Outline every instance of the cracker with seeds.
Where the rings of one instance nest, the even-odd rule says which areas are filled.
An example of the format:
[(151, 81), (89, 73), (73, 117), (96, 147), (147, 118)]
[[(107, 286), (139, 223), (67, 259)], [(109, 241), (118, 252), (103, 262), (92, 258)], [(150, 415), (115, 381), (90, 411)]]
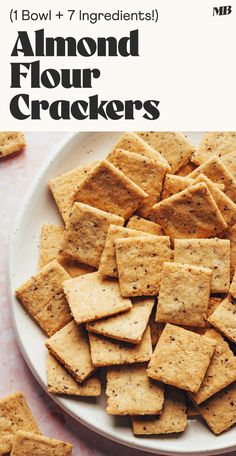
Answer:
[(206, 323), (207, 311), (210, 293), (210, 289), (212, 274), (212, 270), (206, 268), (177, 263), (164, 263), (163, 267), (161, 284), (159, 293), (156, 317), (156, 322), (164, 322), (187, 326), (204, 327)]
[(71, 444), (61, 441), (42, 436), (29, 432), (23, 432), (19, 431), (16, 435), (13, 445), (11, 456), (47, 456), (71, 456), (73, 447)]
[(196, 150), (196, 148), (182, 133), (176, 132), (138, 132), (138, 135), (144, 140), (152, 147), (156, 150), (159, 151), (169, 164), (171, 168), (171, 172), (175, 173), (189, 160), (192, 155)]
[(134, 229), (139, 231), (143, 231), (143, 232), (159, 236), (164, 234), (164, 232), (161, 226), (156, 223), (149, 220), (147, 220), (138, 216), (132, 216), (129, 220), (126, 226), (128, 228)]
[(74, 202), (74, 193), (79, 185), (83, 180), (89, 171), (91, 171), (95, 165), (96, 165), (100, 162), (96, 161), (95, 162), (75, 168), (50, 180), (49, 183), (49, 187), (51, 191), (57, 206), (60, 214), (66, 225), (68, 220), (71, 213)]
[(95, 370), (94, 366), (92, 365), (90, 352), (88, 339), (86, 330), (84, 329), (82, 325), (78, 326), (75, 321), (71, 321), (62, 329), (56, 333), (46, 341), (46, 346), (51, 354), (74, 376), (76, 380), (80, 383), (87, 379)]
[(58, 362), (56, 358), (50, 354), (48, 354), (47, 363), (47, 388), (49, 392), (54, 394), (69, 395), (84, 397), (97, 397), (101, 395), (101, 381), (95, 376), (91, 377), (86, 380), (80, 385), (69, 372)]
[(63, 283), (63, 288), (73, 316), (77, 324), (79, 324), (95, 320), (122, 312), (130, 309), (132, 306), (130, 299), (120, 296), (119, 284), (117, 280), (100, 275), (97, 271), (93, 273), (88, 274), (75, 278), (67, 280)]
[(53, 259), (53, 261), (40, 270), (37, 274), (27, 281), (16, 290), (16, 295), (21, 304), (30, 315), (40, 326), (44, 330), (48, 336), (50, 336), (67, 324), (72, 318), (70, 310), (63, 291), (62, 282), (70, 277), (67, 273), (57, 261)]
[(217, 307), (222, 301), (222, 297), (216, 296), (210, 296), (209, 302), (208, 305), (207, 314), (207, 318), (212, 314)]
[(213, 312), (208, 319), (208, 322), (212, 325), (233, 342), (236, 343), (236, 300), (230, 295), (220, 303)]
[(133, 433), (136, 435), (148, 435), (167, 434), (183, 432), (187, 426), (187, 417), (185, 399), (184, 392), (173, 387), (168, 387), (168, 385), (165, 389), (165, 398), (164, 403), (163, 410), (161, 414), (156, 416), (136, 416), (132, 418)]
[(123, 173), (106, 160), (101, 162), (91, 170), (78, 187), (74, 194), (74, 200), (97, 208), (125, 218), (128, 219), (144, 202), (149, 195)]
[(118, 277), (118, 273), (117, 268), (116, 259), (115, 240), (121, 238), (128, 238), (140, 236), (140, 235), (144, 236), (147, 234), (141, 232), (137, 230), (111, 225), (108, 230), (104, 248), (101, 258), (99, 268), (99, 273), (113, 277)]
[(174, 262), (198, 266), (211, 269), (213, 272), (211, 284), (211, 293), (224, 293), (228, 292), (230, 284), (230, 241), (223, 239), (214, 238), (212, 239), (176, 239), (174, 245)]
[(184, 177), (188, 177), (188, 176), (196, 167), (196, 165), (189, 160), (186, 164), (185, 164), (177, 171), (176, 175), (182, 176)]
[(235, 271), (236, 265), (236, 225), (234, 225), (224, 232), (222, 236), (224, 239), (228, 239), (230, 242), (230, 274), (232, 280)]
[(36, 433), (41, 434), (36, 422), (28, 406), (22, 393), (16, 393), (0, 399), (0, 454), (2, 455), (11, 451), (15, 436), (17, 431), (21, 430), (28, 431)]
[(218, 184), (222, 184), (225, 186), (224, 191), (231, 200), (236, 203), (236, 181), (230, 171), (218, 157), (212, 157), (197, 168), (190, 174), (187, 176), (190, 178), (195, 178), (199, 176), (199, 174), (203, 174), (207, 176), (211, 181)]
[(44, 224), (41, 231), (40, 246), (40, 250), (39, 269), (41, 269), (53, 260), (55, 259), (61, 264), (71, 277), (75, 277), (92, 272), (95, 269), (90, 266), (71, 260), (61, 257), (63, 256), (59, 253), (64, 233), (64, 228), (58, 225)]
[(166, 172), (166, 168), (165, 164), (132, 152), (129, 152), (123, 149), (116, 149), (108, 155), (107, 160), (111, 163), (133, 181), (149, 195), (138, 209), (138, 213), (143, 217), (147, 217), (151, 211), (152, 208), (155, 203), (160, 200), (163, 183)]
[(129, 152), (133, 152), (152, 159), (165, 164), (166, 168), (166, 169), (170, 171), (170, 167), (168, 163), (164, 157), (157, 151), (150, 146), (147, 142), (143, 140), (140, 136), (133, 132), (125, 132), (120, 138), (113, 148), (113, 150), (119, 149), (123, 149), (129, 151)]
[(236, 144), (235, 146), (235, 150), (221, 157), (221, 159), (224, 164), (229, 170), (235, 179), (236, 179)]
[(206, 184), (204, 183), (200, 183), (189, 187), (175, 195), (164, 200), (154, 206), (152, 211), (156, 222), (162, 226), (166, 234), (173, 238), (206, 238), (216, 236), (224, 231), (228, 227), (222, 216)]
[(191, 394), (191, 398), (193, 399), (194, 403), (199, 404), (203, 402), (230, 384), (236, 381), (236, 358), (233, 353), (230, 349), (228, 343), (224, 340), (222, 336), (213, 329), (206, 330), (205, 336), (209, 337), (217, 341), (217, 345), (215, 349), (214, 353), (200, 388), (197, 393)]
[(66, 258), (84, 263), (94, 267), (98, 268), (104, 247), (109, 226), (112, 224), (122, 226), (124, 223), (124, 219), (118, 216), (87, 205), (82, 203), (75, 203), (73, 207), (71, 215), (63, 236), (60, 253)]
[(132, 302), (133, 306), (128, 312), (125, 312), (115, 316), (103, 319), (87, 324), (87, 330), (112, 338), (124, 341), (131, 343), (137, 344), (141, 342), (144, 332), (148, 324), (149, 319), (152, 309), (154, 305), (154, 298), (142, 298), (133, 298)]
[(229, 132), (223, 131), (225, 132), (208, 132), (203, 135), (201, 142), (199, 146), (191, 159), (191, 161), (197, 165), (200, 165), (205, 162), (212, 157), (222, 157), (231, 152), (236, 150), (236, 132)]
[(236, 422), (236, 382), (222, 390), (198, 406), (198, 410), (201, 415), (206, 422), (209, 427), (214, 434), (218, 435), (227, 430), (231, 428)]
[(131, 344), (126, 342), (114, 340), (108, 338), (101, 335), (95, 334), (89, 331), (89, 336), (90, 346), (92, 361), (93, 365), (97, 367), (104, 366), (108, 366), (124, 364), (131, 364), (141, 362), (145, 362), (150, 360), (152, 353), (152, 349), (150, 333), (150, 329), (151, 328), (147, 327), (139, 344)]
[(178, 175), (167, 174), (165, 178), (165, 179), (162, 192), (162, 198), (163, 200), (177, 193), (178, 193), (186, 188), (194, 182), (194, 180), (187, 177), (178, 176)]
[(26, 146), (26, 142), (24, 136), (22, 132), (0, 132), (0, 159), (22, 151)]
[(107, 406), (106, 410), (108, 414), (115, 415), (151, 415), (161, 413), (163, 405), (164, 399), (163, 385), (157, 382), (155, 382), (147, 376), (146, 369), (146, 364), (139, 364), (135, 365), (119, 366), (108, 368), (107, 377), (106, 395), (107, 397)]
[(134, 238), (120, 239), (115, 241), (118, 272), (120, 288), (122, 296), (152, 296), (158, 294), (160, 286), (161, 276), (164, 261), (171, 261), (170, 239), (166, 236), (155, 236), (149, 235)]
[(156, 346), (147, 370), (149, 376), (154, 379), (191, 392), (198, 392), (214, 352), (217, 342), (209, 338), (167, 323)]

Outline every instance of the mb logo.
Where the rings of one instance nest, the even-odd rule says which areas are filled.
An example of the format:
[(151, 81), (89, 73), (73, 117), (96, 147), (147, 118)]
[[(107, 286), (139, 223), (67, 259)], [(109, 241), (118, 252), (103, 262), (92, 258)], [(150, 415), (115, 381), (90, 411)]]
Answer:
[(232, 6), (229, 5), (227, 6), (214, 7), (213, 10), (213, 16), (220, 16), (227, 15), (231, 14), (232, 10)]

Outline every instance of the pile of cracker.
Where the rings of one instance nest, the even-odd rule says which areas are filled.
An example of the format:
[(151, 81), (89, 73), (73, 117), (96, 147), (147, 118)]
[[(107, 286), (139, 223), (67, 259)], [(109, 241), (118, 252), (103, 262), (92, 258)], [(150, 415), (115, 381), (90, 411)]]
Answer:
[(6, 397), (0, 399), (0, 454), (4, 455), (10, 452), (10, 456), (72, 456), (72, 445), (58, 440), (49, 438), (43, 435), (42, 434), (35, 419), (32, 414), (30, 409), (22, 393), (17, 392)]
[(48, 389), (50, 393), (77, 396), (99, 396), (101, 392), (101, 370), (106, 372), (107, 412), (112, 415), (131, 415), (134, 435), (163, 434), (182, 432), (186, 429), (189, 417), (200, 415), (215, 434), (219, 434), (236, 424), (236, 360), (234, 353), (236, 338), (236, 183), (236, 132), (205, 133), (198, 148), (190, 143), (183, 134), (174, 132), (123, 133), (104, 160), (80, 166), (52, 179), (49, 186), (65, 226), (43, 225), (41, 234), (39, 272), (17, 289), (16, 294), (21, 304), (47, 335), (48, 358), (47, 363)]

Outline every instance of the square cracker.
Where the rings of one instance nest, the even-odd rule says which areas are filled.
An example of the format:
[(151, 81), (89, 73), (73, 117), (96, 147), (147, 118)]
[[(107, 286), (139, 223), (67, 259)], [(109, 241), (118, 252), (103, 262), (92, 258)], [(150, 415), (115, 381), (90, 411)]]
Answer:
[(168, 171), (169, 170), (170, 172), (170, 167), (168, 163), (164, 157), (159, 152), (154, 149), (145, 141), (137, 134), (133, 132), (125, 132), (120, 138), (113, 148), (113, 150), (120, 149), (120, 148), (126, 150), (130, 152), (133, 152), (152, 159), (155, 159), (156, 161), (164, 163)]
[(166, 168), (165, 164), (141, 155), (121, 149), (115, 149), (108, 155), (107, 160), (111, 163), (133, 181), (149, 195), (138, 209), (138, 213), (143, 217), (147, 217), (151, 211), (152, 208), (155, 203), (160, 200), (163, 183), (166, 172)]
[(48, 354), (47, 363), (47, 388), (50, 393), (57, 394), (78, 396), (87, 397), (96, 397), (101, 395), (101, 382), (97, 377), (92, 377), (86, 380), (80, 385), (67, 370), (50, 354)]
[(99, 268), (99, 272), (102, 274), (107, 275), (111, 277), (118, 277), (117, 265), (116, 261), (115, 240), (121, 238), (128, 238), (146, 235), (147, 234), (137, 230), (116, 226), (114, 225), (110, 225), (107, 235), (103, 252), (101, 258)]
[(28, 406), (22, 393), (16, 393), (0, 399), (0, 454), (2, 455), (11, 451), (16, 432), (19, 430), (30, 431), (36, 433), (41, 433), (33, 416)]
[(37, 435), (30, 432), (23, 432), (19, 431), (16, 435), (14, 442), (12, 451), (11, 456), (46, 456), (71, 456), (73, 447), (71, 444), (61, 441), (42, 436)]
[(211, 284), (211, 293), (224, 293), (228, 292), (230, 283), (230, 241), (223, 239), (214, 238), (212, 239), (176, 239), (174, 245), (174, 262), (204, 267), (205, 268), (210, 268), (213, 272)]
[(100, 275), (97, 271), (93, 273), (88, 274), (75, 278), (67, 280), (63, 283), (63, 288), (74, 319), (79, 324), (95, 320), (122, 312), (130, 309), (132, 306), (130, 299), (121, 297), (119, 289), (119, 284), (117, 280)]
[(115, 415), (151, 415), (161, 413), (163, 405), (164, 399), (163, 385), (150, 379), (147, 375), (146, 370), (146, 364), (139, 364), (135, 365), (119, 366), (108, 368), (107, 377), (106, 395), (107, 397), (107, 406), (106, 410), (108, 414)]
[(162, 226), (166, 234), (173, 238), (204, 238), (217, 236), (217, 235), (225, 230), (227, 226), (206, 184), (204, 183), (200, 183), (189, 187), (173, 196), (166, 199), (155, 205), (152, 212), (155, 218), (155, 221)]
[(179, 176), (177, 175), (167, 174), (165, 178), (165, 179), (162, 192), (162, 199), (165, 199), (183, 190), (193, 183), (194, 180), (187, 177)]
[(108, 366), (124, 364), (131, 364), (141, 362), (149, 361), (151, 357), (152, 353), (152, 347), (151, 342), (150, 331), (149, 327), (147, 327), (139, 344), (132, 344), (121, 341), (113, 340), (106, 337), (89, 332), (89, 337), (92, 361), (93, 365), (97, 367), (102, 366)]
[(76, 380), (80, 383), (87, 379), (94, 371), (95, 369), (92, 364), (87, 333), (81, 324), (79, 327), (74, 321), (70, 321), (63, 329), (59, 331), (46, 341), (46, 346), (51, 354), (74, 376)]
[(228, 343), (224, 340), (222, 336), (213, 329), (208, 329), (204, 335), (217, 341), (217, 345), (215, 349), (214, 353), (200, 388), (197, 393), (191, 394), (194, 403), (199, 404), (203, 402), (230, 384), (236, 381), (236, 358), (233, 353), (230, 349)]
[(26, 144), (26, 142), (23, 133), (19, 132), (0, 132), (0, 158), (8, 156), (17, 152), (19, 152), (25, 148)]
[(61, 253), (63, 257), (78, 261), (89, 265), (98, 268), (104, 247), (108, 229), (111, 224), (122, 226), (124, 223), (124, 219), (118, 216), (87, 205), (82, 203), (75, 203), (73, 207), (72, 212), (65, 230), (61, 246)]
[(229, 170), (235, 179), (236, 179), (236, 144), (235, 146), (235, 150), (221, 157), (221, 159), (224, 164)]
[(196, 150), (196, 147), (189, 141), (186, 138), (182, 133), (176, 132), (138, 132), (138, 135), (144, 140), (152, 147), (160, 153), (166, 159), (169, 164), (171, 168), (171, 173), (176, 173), (189, 159)]
[(164, 261), (170, 261), (171, 257), (170, 240), (167, 236), (155, 236), (149, 235), (147, 236), (140, 236), (135, 238), (119, 239), (115, 241), (118, 272), (120, 288), (122, 296), (152, 296), (158, 294), (160, 286), (161, 276)]
[(140, 343), (142, 339), (145, 330), (148, 324), (149, 319), (152, 309), (154, 305), (154, 298), (142, 298), (133, 298), (132, 302), (133, 304), (132, 308), (127, 312), (111, 317), (106, 318), (101, 320), (89, 323), (87, 326), (88, 331), (91, 331), (105, 336), (124, 341), (136, 344)]
[(163, 267), (161, 284), (159, 293), (156, 317), (156, 322), (164, 322), (187, 326), (204, 327), (206, 323), (207, 311), (210, 293), (210, 287), (212, 275), (212, 270), (187, 264), (173, 263), (164, 263)]
[(183, 432), (187, 426), (187, 417), (185, 399), (184, 392), (173, 387), (165, 386), (165, 398), (164, 403), (163, 410), (161, 414), (157, 416), (136, 416), (132, 418), (133, 433), (136, 435), (144, 435), (167, 434), (174, 433)]
[(30, 315), (38, 323), (48, 336), (50, 336), (67, 324), (72, 318), (70, 310), (63, 291), (62, 282), (70, 277), (60, 264), (55, 259), (53, 261), (40, 270), (37, 274), (27, 281), (16, 290), (16, 296), (25, 309)]
[(236, 422), (236, 382), (222, 390), (198, 406), (198, 410), (202, 417), (203, 417), (207, 424), (214, 434), (218, 435), (227, 430), (231, 428)]
[(74, 200), (90, 205), (97, 208), (128, 219), (143, 203), (148, 196), (143, 190), (124, 174), (109, 162), (105, 160), (101, 162), (91, 170), (78, 187), (74, 194)]
[(188, 175), (189, 178), (195, 178), (199, 176), (199, 174), (203, 174), (207, 176), (211, 181), (215, 183), (224, 185), (224, 191), (232, 201), (236, 203), (236, 181), (230, 171), (218, 157), (212, 157), (197, 168), (193, 172)]
[(157, 235), (159, 236), (164, 234), (162, 227), (156, 223), (149, 220), (147, 220), (138, 216), (132, 216), (129, 220), (126, 226), (128, 228), (129, 228), (145, 232), (150, 234)]
[(230, 295), (220, 303), (213, 312), (208, 319), (208, 322), (212, 325), (233, 342), (236, 343), (236, 300)]
[(64, 228), (58, 225), (44, 224), (41, 229), (40, 248), (39, 270), (41, 269), (53, 260), (56, 259), (68, 273), (72, 277), (76, 277), (88, 273), (93, 272), (94, 268), (90, 266), (80, 263), (76, 261), (66, 259), (59, 253), (64, 233)]
[(83, 180), (87, 173), (99, 162), (97, 161), (93, 162), (93, 163), (78, 167), (71, 170), (54, 178), (49, 181), (49, 186), (62, 218), (66, 224), (68, 221), (74, 202), (74, 193), (78, 186)]
[(148, 367), (148, 375), (155, 379), (163, 382), (186, 390), (192, 392), (197, 392), (199, 389), (211, 360), (217, 342), (209, 338), (179, 327), (172, 325), (168, 323), (165, 327), (156, 346)]
[(225, 132), (208, 132), (204, 134), (201, 141), (199, 146), (193, 156), (191, 161), (198, 165), (200, 165), (206, 161), (213, 156), (216, 157), (221, 157), (235, 150), (236, 150), (236, 132), (229, 132), (223, 131)]

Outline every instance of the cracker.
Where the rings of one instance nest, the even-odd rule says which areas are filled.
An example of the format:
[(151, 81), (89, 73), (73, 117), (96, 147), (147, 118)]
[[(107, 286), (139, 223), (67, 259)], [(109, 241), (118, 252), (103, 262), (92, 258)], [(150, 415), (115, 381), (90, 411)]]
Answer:
[(57, 206), (60, 214), (66, 225), (67, 224), (74, 202), (74, 193), (79, 185), (83, 180), (87, 173), (92, 170), (94, 166), (98, 164), (98, 161), (75, 168), (50, 180), (49, 183), (49, 187), (51, 191)]
[(163, 267), (161, 284), (159, 293), (156, 317), (157, 322), (165, 322), (188, 326), (202, 327), (205, 326), (209, 299), (212, 274), (212, 270), (187, 264), (173, 263), (164, 263)]
[(175, 195), (164, 200), (154, 206), (152, 211), (156, 222), (162, 226), (166, 234), (173, 238), (204, 238), (217, 236), (217, 235), (225, 230), (227, 226), (206, 184), (204, 183), (200, 183), (189, 187)]
[(230, 296), (229, 296), (221, 302), (210, 316), (207, 321), (233, 342), (236, 343), (236, 301)]
[(221, 159), (224, 164), (229, 170), (235, 179), (236, 179), (236, 147), (235, 145), (235, 150), (221, 157)]
[(236, 272), (235, 270), (234, 275), (232, 281), (230, 285), (229, 293), (236, 299)]
[(110, 224), (123, 226), (124, 222), (124, 219), (116, 215), (108, 213), (99, 209), (80, 203), (75, 203), (73, 207), (71, 215), (64, 233), (61, 249), (60, 253), (66, 258), (84, 263), (94, 267), (98, 269), (108, 230)]
[(118, 274), (116, 261), (115, 240), (121, 238), (128, 238), (146, 235), (146, 233), (143, 233), (137, 230), (111, 225), (108, 230), (104, 248), (101, 258), (99, 268), (99, 272), (102, 274), (107, 275), (111, 277), (118, 277)]
[(236, 265), (236, 225), (235, 225), (226, 230), (222, 237), (229, 240), (230, 242), (230, 271), (231, 279), (233, 276), (235, 271)]
[(207, 424), (214, 434), (218, 435), (227, 430), (231, 428), (236, 422), (236, 382), (235, 382), (209, 399), (198, 406), (198, 410), (202, 417), (203, 417)]
[(206, 330), (205, 336), (209, 337), (217, 341), (217, 345), (215, 349), (214, 353), (200, 388), (197, 393), (191, 395), (192, 399), (196, 404), (200, 404), (236, 380), (236, 358), (233, 353), (230, 349), (226, 341), (224, 341), (223, 337), (213, 329)]
[(146, 371), (146, 364), (136, 364), (138, 365), (112, 367), (108, 369), (107, 376), (106, 397), (107, 395), (107, 406), (106, 411), (112, 415), (149, 415), (161, 413), (163, 405), (164, 399), (163, 385), (148, 378)]
[(213, 239), (176, 239), (174, 245), (175, 246), (174, 253), (174, 262), (204, 267), (205, 268), (210, 268), (213, 272), (211, 284), (211, 293), (223, 293), (228, 292), (230, 283), (230, 243), (228, 240), (215, 238)]
[(94, 371), (95, 369), (92, 364), (91, 359), (88, 339), (86, 331), (81, 324), (79, 327), (74, 321), (72, 321), (46, 341), (46, 346), (51, 354), (74, 376), (76, 380), (80, 383), (87, 379)]
[(159, 235), (159, 236), (164, 234), (162, 227), (156, 223), (145, 219), (138, 216), (132, 216), (129, 220), (126, 226), (128, 228), (129, 228), (145, 232), (151, 234), (155, 235)]
[(165, 236), (155, 236), (149, 235), (134, 238), (120, 239), (115, 241), (118, 272), (120, 288), (122, 296), (152, 296), (158, 294), (160, 286), (161, 274), (164, 261), (171, 260), (170, 239)]
[(41, 327), (49, 337), (68, 323), (72, 319), (69, 307), (64, 294), (62, 286), (63, 281), (69, 278), (68, 274), (56, 260), (53, 260), (35, 275), (16, 290), (16, 296), (25, 309)]
[(103, 336), (99, 335), (89, 332), (89, 337), (92, 361), (93, 365), (97, 367), (102, 366), (108, 366), (124, 364), (131, 364), (141, 362), (149, 361), (151, 357), (152, 353), (152, 347), (151, 343), (150, 330), (148, 326), (143, 335), (143, 338), (139, 344), (132, 344), (121, 341), (116, 341)]
[(162, 199), (165, 199), (183, 190), (193, 183), (194, 180), (187, 177), (178, 176), (178, 175), (167, 174), (165, 178), (164, 184), (162, 192)]
[(92, 377), (86, 380), (80, 385), (73, 377), (52, 355), (48, 354), (47, 363), (47, 388), (49, 392), (54, 394), (69, 395), (85, 397), (97, 397), (101, 395), (101, 382), (97, 377)]
[(138, 132), (139, 136), (144, 140), (152, 147), (156, 150), (160, 152), (162, 156), (166, 159), (169, 164), (171, 168), (171, 173), (176, 173), (189, 159), (196, 150), (196, 147), (189, 141), (185, 137), (182, 133), (176, 132)]
[(163, 382), (186, 390), (192, 392), (197, 392), (199, 389), (215, 349), (217, 343), (211, 339), (206, 337), (168, 323), (165, 327), (156, 346), (147, 370), (149, 376), (155, 379)]
[(207, 314), (207, 318), (213, 313), (216, 308), (222, 301), (222, 297), (214, 296), (210, 296), (209, 302), (208, 305)]
[(130, 152), (134, 152), (141, 155), (149, 158), (154, 159), (159, 162), (161, 162), (165, 164), (167, 170), (170, 170), (170, 167), (168, 163), (164, 157), (159, 152), (154, 149), (145, 141), (137, 134), (133, 132), (125, 132), (120, 138), (113, 148), (113, 150), (120, 149), (120, 148), (126, 150)]
[(208, 132), (203, 135), (201, 142), (198, 148), (192, 157), (191, 161), (198, 165), (200, 165), (206, 161), (213, 156), (216, 157), (221, 157), (231, 152), (236, 150), (236, 132), (229, 132), (223, 131), (225, 132)]
[(212, 182), (219, 184), (224, 184), (225, 188), (224, 190), (226, 194), (230, 199), (236, 203), (236, 181), (230, 171), (218, 157), (212, 157), (197, 168), (193, 172), (188, 175), (189, 178), (196, 178), (199, 174), (203, 174), (207, 176)]
[(188, 177), (188, 176), (196, 167), (196, 165), (190, 161), (189, 161), (181, 167), (177, 172), (176, 175), (182, 176), (185, 177), (185, 176)]
[(33, 416), (28, 406), (22, 393), (16, 393), (0, 399), (0, 454), (2, 455), (11, 451), (16, 432), (19, 430), (30, 431), (36, 433), (41, 433)]
[(90, 266), (80, 263), (76, 261), (70, 260), (63, 258), (59, 252), (63, 238), (64, 232), (64, 228), (58, 225), (44, 224), (41, 231), (40, 248), (39, 270), (55, 259), (61, 264), (71, 277), (75, 277), (92, 272), (95, 269)]
[(63, 288), (74, 319), (79, 324), (95, 320), (122, 312), (130, 309), (132, 306), (130, 299), (121, 297), (119, 289), (119, 283), (114, 279), (103, 276), (96, 272), (68, 280), (63, 283)]
[(187, 417), (185, 399), (183, 392), (173, 387), (165, 387), (165, 396), (164, 405), (162, 413), (158, 416), (146, 416), (140, 417), (138, 416), (132, 417), (132, 421), (133, 431), (135, 435), (144, 435), (167, 434), (183, 432), (187, 426)]
[(129, 152), (123, 149), (115, 149), (108, 155), (107, 160), (127, 176), (149, 195), (138, 209), (139, 214), (144, 217), (148, 216), (154, 204), (159, 201), (166, 172), (166, 167), (163, 162), (158, 162), (152, 159), (133, 152)]
[(144, 332), (148, 324), (148, 322), (152, 309), (154, 305), (154, 298), (141, 298), (133, 298), (132, 302), (133, 304), (132, 308), (127, 312), (111, 317), (90, 323), (87, 326), (88, 331), (91, 331), (105, 336), (124, 341), (137, 344), (141, 342)]
[(73, 447), (71, 444), (61, 441), (42, 436), (37, 435), (30, 432), (23, 432), (19, 431), (21, 432), (17, 432), (14, 442), (12, 451), (11, 456), (46, 456), (71, 456)]
[(126, 219), (132, 215), (145, 200), (149, 196), (142, 189), (127, 177), (113, 165), (107, 161), (102, 161), (90, 171), (78, 187), (74, 194), (74, 200), (90, 205), (99, 209), (125, 218)]
[(0, 132), (0, 159), (2, 158), (21, 151), (26, 147), (26, 142), (23, 133), (19, 132)]
[(203, 174), (201, 174), (194, 180), (194, 184), (201, 182), (205, 182), (207, 185), (222, 215), (222, 216), (227, 224), (228, 228), (236, 223), (236, 204), (219, 188), (219, 184), (217, 184), (213, 183), (208, 177)]

